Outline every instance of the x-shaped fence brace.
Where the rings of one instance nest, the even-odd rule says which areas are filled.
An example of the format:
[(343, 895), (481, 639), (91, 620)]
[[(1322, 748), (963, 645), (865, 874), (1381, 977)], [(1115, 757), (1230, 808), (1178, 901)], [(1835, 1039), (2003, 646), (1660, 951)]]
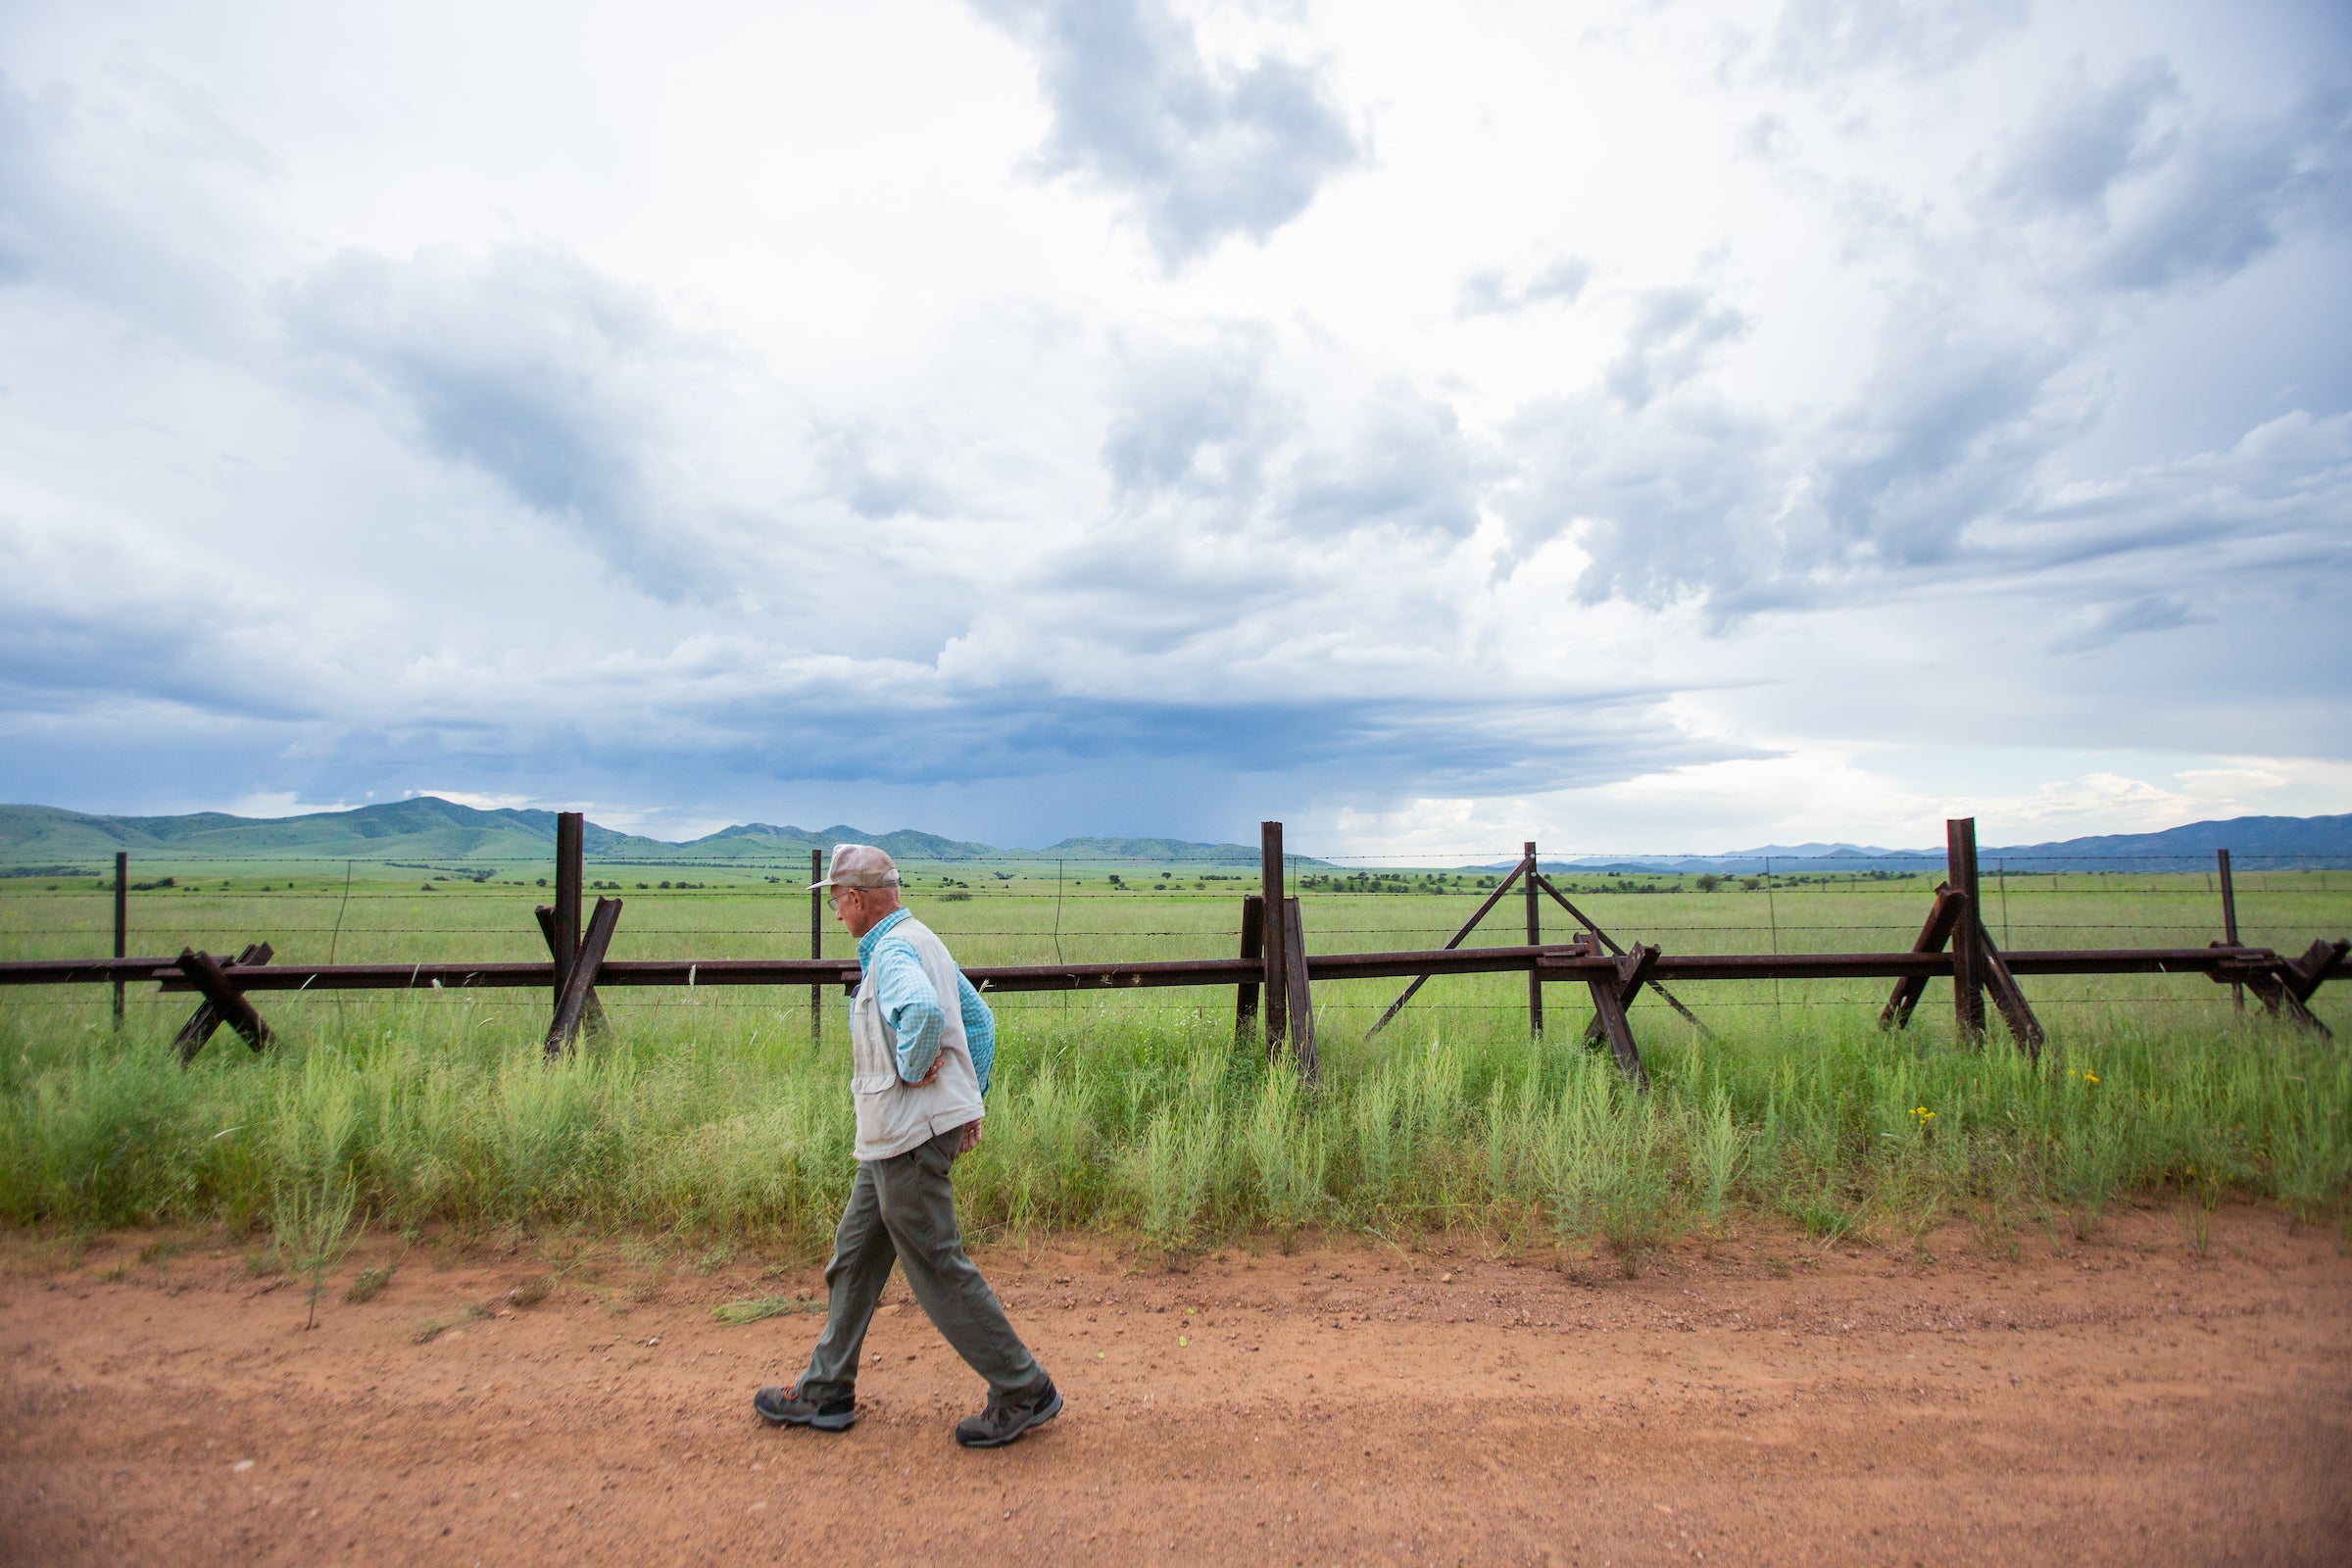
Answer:
[(2352, 951), (2352, 941), (2340, 939), (2332, 942), (2317, 939), (2299, 959), (2281, 960), (2270, 965), (2250, 965), (2241, 970), (2225, 973), (2217, 969), (2211, 977), (2218, 983), (2239, 983), (2254, 993), (2271, 1015), (2282, 1015), (2331, 1041), (2333, 1032), (2306, 1005), (2327, 977)]
[[(536, 920), (557, 970), (557, 1006), (561, 1007), (561, 993), (571, 959), (564, 951), (555, 907), (541, 904), (534, 908)], [(608, 1026), (602, 1004), (594, 988), (593, 976), (584, 996), (577, 1027), (585, 1027), (592, 1033), (602, 1033)], [(608, 901), (599, 899), (599, 907)]]
[(172, 1041), (183, 1066), (190, 1064), (218, 1028), (226, 1023), (257, 1053), (271, 1039), (271, 1032), (242, 992), (239, 972), (267, 965), (274, 955), (270, 943), (252, 943), (226, 965), (206, 953), (185, 948), (174, 964), (204, 999)]
[[(172, 965), (204, 999), (173, 1040), (183, 1067), (191, 1063), (219, 1027), (227, 1024), (257, 1053), (271, 1040), (271, 1032), (244, 993), (250, 972), (270, 963), (274, 954), (267, 942), (249, 945), (226, 964), (205, 952), (185, 949)], [(543, 1050), (552, 1058), (569, 1050), (583, 1025), (600, 1032), (608, 1026), (595, 987), (622, 909), (622, 900), (599, 898), (578, 948), (568, 956), (562, 953), (556, 911), (549, 906), (536, 906), (535, 915), (554, 961), (557, 975), (554, 1012)]]
[(1632, 951), (1616, 955), (1614, 978), (1593, 977), (1588, 982), (1594, 1007), (1594, 1017), (1585, 1033), (1588, 1046), (1604, 1037), (1621, 1070), (1641, 1092), (1646, 1090), (1649, 1078), (1632, 1034), (1627, 1008), (1645, 984), (1665, 995), (1652, 976), (1661, 953), (1658, 946), (1638, 944)]
[[(595, 1002), (594, 989), (621, 911), (622, 900), (599, 897), (577, 950), (569, 956), (556, 955), (557, 981), (554, 1015), (543, 1049), (551, 1059), (570, 1049), (589, 1007), (594, 1004), (597, 1024), (604, 1022), (601, 1004)], [(553, 947), (558, 927), (549, 910), (543, 925)]]
[[(1600, 946), (1612, 955), (1622, 957), (1630, 951), (1621, 946), (1593, 920), (1566, 898), (1548, 879), (1537, 872), (1536, 883), (1580, 923)], [(1711, 1032), (1702, 1021), (1661, 984), (1650, 978), (1646, 983), (1659, 999), (1686, 1020), (1703, 1038), (1712, 1038)], [(1585, 1037), (1588, 1044), (1597, 1044), (1603, 1023), (1597, 1015), (1588, 1026)]]
[[(1533, 846), (1440, 951), (1455, 951), (1523, 878), (1530, 903), (1531, 943), (1533, 936), (1533, 899), (1537, 891), (1548, 896), (1586, 931), (1579, 941), (1590, 952), (1605, 951), (1617, 960), (1615, 980), (1589, 979), (1594, 1008), (1582, 1037), (1588, 1049), (1607, 1043), (1622, 1071), (1640, 1088), (1647, 1088), (1647, 1074), (1635, 1043), (1626, 1009), (1645, 986), (1706, 1038), (1710, 1035), (1702, 1021), (1656, 980), (1654, 971), (1661, 950), (1637, 943), (1630, 951), (1617, 942), (1540, 871)], [(1392, 1021), (1431, 976), (1416, 975), (1368, 1032), (1375, 1035)], [(1540, 1031), (1541, 1025), (1539, 979), (1531, 985), (1531, 1017)]]
[[(1922, 954), (1939, 952), (1948, 944), (1954, 946), (1954, 987), (1975, 983), (1988, 991), (2019, 1048), (2036, 1061), (2046, 1036), (2003, 956), (1974, 912), (1970, 896), (1945, 884), (1938, 884), (1929, 915), (1911, 951)], [(1926, 988), (1926, 978), (1910, 975), (1897, 981), (1879, 1018), (1882, 1029), (1904, 1029)], [(1961, 934), (1973, 930), (1973, 944)], [(1964, 956), (1963, 947), (1974, 947)]]

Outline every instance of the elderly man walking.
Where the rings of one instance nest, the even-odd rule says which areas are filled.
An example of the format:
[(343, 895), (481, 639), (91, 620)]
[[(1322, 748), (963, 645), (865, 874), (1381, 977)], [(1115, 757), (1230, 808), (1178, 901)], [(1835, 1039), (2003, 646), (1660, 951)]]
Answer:
[(978, 1146), (994, 1049), (994, 1017), (940, 940), (900, 905), (900, 875), (890, 856), (871, 846), (840, 845), (832, 853), (825, 881), (835, 914), (857, 940), (862, 976), (851, 1007), (852, 1090), (856, 1107), (858, 1171), (826, 1272), (829, 1315), (807, 1368), (794, 1386), (760, 1389), (753, 1404), (769, 1423), (842, 1432), (856, 1421), (855, 1385), (863, 1338), (894, 1262), (903, 1267), (915, 1298), (948, 1342), (989, 1384), (987, 1407), (956, 1425), (956, 1441), (973, 1448), (1005, 1445), (1060, 1413), (1063, 1401), (1052, 1381), (1012, 1329), (991, 1288), (961, 1248), (950, 1174), (956, 1156)]

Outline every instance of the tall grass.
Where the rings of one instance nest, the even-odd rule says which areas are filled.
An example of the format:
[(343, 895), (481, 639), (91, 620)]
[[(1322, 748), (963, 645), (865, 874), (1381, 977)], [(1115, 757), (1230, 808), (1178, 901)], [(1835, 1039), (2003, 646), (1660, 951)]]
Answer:
[[(1338, 1030), (1324, 1039), (1325, 1082), (1311, 1091), (1206, 1012), (1107, 1005), (1023, 1011), (1004, 1031), (983, 1147), (958, 1166), (965, 1224), (983, 1235), (1095, 1227), (1179, 1250), (1248, 1230), (1369, 1229), (1384, 1235), (1465, 1226), (1605, 1247), (1629, 1268), (1673, 1236), (1719, 1229), (1744, 1210), (1786, 1215), (1818, 1236), (1913, 1233), (1950, 1212), (2040, 1213), (2087, 1232), (2114, 1202), (2158, 1189), (2277, 1200), (2306, 1218), (2343, 1211), (2352, 1193), (2352, 1063), (2340, 1050), (2262, 1022), (2183, 1028), (2124, 1011), (2063, 1020), (2038, 1069), (1998, 1040), (1982, 1052), (1921, 1033), (1883, 1036), (1865, 1015), (1744, 1025), (1701, 1043), (1660, 1011), (1642, 1022), (1654, 1092), (1638, 1097), (1568, 1030), (1535, 1047), (1507, 1018), (1460, 1033), (1401, 1024), (1368, 1043)], [(391, 1226), (630, 1228), (735, 1237), (811, 1250), (828, 1237), (851, 1179), (852, 1117), (838, 1030), (812, 1045), (799, 1016), (745, 1030), (740, 1011), (629, 1016), (567, 1062), (543, 1063), (528, 1011), (446, 1000), (281, 1009), (281, 1042), (261, 1056), (219, 1044), (183, 1072), (159, 1033), (102, 1034), (87, 1007), (14, 1005), (0, 1011), (0, 1220), (79, 1228), (188, 1220), (305, 1233), (304, 1217), (353, 1201), (362, 1221)]]

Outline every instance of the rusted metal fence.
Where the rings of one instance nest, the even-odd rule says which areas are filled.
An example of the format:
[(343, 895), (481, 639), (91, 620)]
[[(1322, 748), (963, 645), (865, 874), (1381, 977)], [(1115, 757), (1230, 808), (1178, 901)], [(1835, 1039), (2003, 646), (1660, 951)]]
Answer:
[[(1592, 1003), (1583, 1042), (1607, 1049), (1634, 1084), (1647, 1079), (1627, 1009), (1646, 989), (1702, 1033), (1706, 1025), (1669, 987), (1711, 981), (1882, 979), (1894, 982), (1879, 1020), (1888, 1030), (1905, 1028), (1931, 980), (1951, 980), (1956, 1034), (1966, 1041), (1985, 1038), (1987, 996), (2016, 1047), (2037, 1059), (2045, 1035), (2019, 980), (2055, 975), (2190, 974), (2254, 995), (2268, 1012), (2327, 1035), (2307, 1004), (2325, 981), (2345, 976), (2352, 942), (2319, 940), (2296, 958), (2238, 941), (2232, 867), (2227, 850), (2218, 857), (2224, 937), (2208, 947), (2000, 950), (1985, 926), (1973, 818), (1947, 822), (1946, 871), (1909, 952), (1668, 955), (1657, 944), (1620, 944), (1544, 873), (1535, 842), (1442, 949), (1312, 954), (1298, 899), (1290, 892), (1281, 822), (1261, 824), (1260, 891), (1243, 896), (1237, 956), (1110, 962), (967, 966), (965, 973), (987, 994), (1187, 987), (1233, 987), (1237, 1036), (1260, 1037), (1269, 1054), (1289, 1053), (1310, 1083), (1317, 1075), (1315, 985), (1394, 977), (1409, 982), (1371, 1029), (1383, 1029), (1432, 977), (1524, 972), (1530, 1033), (1544, 1034), (1546, 985), (1583, 984)], [(811, 893), (809, 958), (612, 958), (624, 901), (601, 896), (584, 911), (583, 815), (559, 813), (554, 902), (535, 908), (546, 962), (277, 963), (270, 944), (255, 942), (228, 960), (190, 948), (172, 957), (127, 955), (126, 856), (117, 855), (113, 957), (0, 960), (0, 985), (110, 984), (119, 1028), (125, 984), (154, 983), (162, 993), (195, 993), (201, 1004), (173, 1041), (184, 1062), (224, 1023), (258, 1052), (271, 1037), (253, 998), (276, 993), (547, 988), (552, 1013), (544, 1048), (552, 1058), (605, 1024), (600, 987), (808, 987), (813, 1029), (826, 989), (854, 990), (859, 974), (855, 958), (824, 958), (822, 896)], [(1526, 943), (1502, 948), (1463, 945), (1516, 886), (1523, 897)], [(1541, 919), (1546, 898), (1576, 924), (1568, 942), (1545, 942)], [(821, 855), (811, 852), (811, 881), (822, 875)]]

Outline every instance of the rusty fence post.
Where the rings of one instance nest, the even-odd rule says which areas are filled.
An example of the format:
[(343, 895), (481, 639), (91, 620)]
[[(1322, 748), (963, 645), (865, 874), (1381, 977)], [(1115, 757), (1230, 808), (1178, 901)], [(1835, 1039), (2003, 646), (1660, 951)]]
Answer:
[(568, 976), (581, 940), (581, 914), (584, 820), (583, 812), (558, 812), (556, 880), (551, 950), (555, 967), (551, 1007), (562, 1007)]
[(1955, 1032), (1959, 1039), (1974, 1043), (1982, 1040), (1985, 1025), (1983, 965), (1979, 934), (1981, 907), (1975, 818), (1947, 819), (1947, 884), (1963, 903), (1957, 909), (1951, 939), (1953, 964)]
[(1261, 822), (1261, 910), (1263, 976), (1262, 1007), (1266, 1048), (1270, 1056), (1284, 1047), (1289, 1035), (1287, 948), (1284, 917), (1286, 887), (1283, 824), (1278, 820)]
[[(1537, 843), (1525, 840), (1523, 847), (1525, 919), (1527, 944), (1532, 947), (1541, 945), (1541, 911)], [(1531, 1038), (1540, 1040), (1544, 1030), (1542, 976), (1539, 969), (1531, 966), (1528, 975), (1528, 1003)]]
[[(1614, 976), (1590, 976), (1588, 981), (1594, 1007), (1594, 1019), (1587, 1035), (1605, 1038), (1620, 1068), (1639, 1093), (1646, 1093), (1649, 1079), (1631, 1029), (1626, 1008), (1646, 983), (1654, 987), (1653, 972), (1661, 952), (1656, 946), (1637, 943), (1634, 948), (1614, 958)], [(1584, 939), (1587, 952), (1597, 954), (1601, 949), (1597, 939)]]
[[(1242, 903), (1239, 959), (1263, 965), (1264, 903), (1263, 894), (1245, 894)], [(1235, 1026), (1236, 1042), (1247, 1040), (1255, 1027), (1260, 1007), (1261, 983), (1257, 980), (1246, 980), (1237, 985)]]
[(1319, 1083), (1319, 1064), (1315, 1034), (1315, 1021), (1299, 900), (1293, 896), (1283, 901), (1280, 922), (1284, 935), (1286, 969), (1286, 1004), (1294, 1063), (1301, 1081), (1310, 1088)]
[[(1910, 951), (1921, 954), (1939, 952), (1951, 938), (1960, 910), (1958, 898), (1947, 884), (1937, 887), (1930, 913)], [(1927, 982), (1923, 977), (1909, 976), (1897, 981), (1880, 1016), (1880, 1028), (1899, 1030), (1906, 1027), (1916, 1005), (1924, 994)]]
[[(812, 886), (809, 891), (809, 957), (821, 960), (826, 890)], [(823, 988), (820, 983), (809, 986), (809, 1033), (812, 1044), (821, 1039), (823, 1008)], [(811, 884), (822, 881), (826, 875), (822, 851), (812, 848), (810, 852)]]
[[(2235, 906), (2230, 851), (2221, 848), (2217, 852), (2218, 875), (2223, 914), (2224, 937), (2227, 944), (2233, 948), (2240, 945)], [(2231, 987), (2234, 1010), (2240, 1013), (2244, 1011), (2244, 989), (2242, 983), (2232, 982)]]
[[(127, 956), (127, 853), (119, 851), (115, 857), (115, 872), (113, 892), (113, 956), (119, 959)], [(119, 1034), (123, 1027), (125, 1012), (125, 989), (123, 980), (118, 977), (112, 983), (112, 1027)]]
[[(534, 913), (545, 944), (552, 957), (560, 951), (560, 940), (557, 930), (555, 906), (550, 905), (535, 906)], [(583, 1006), (583, 1023), (598, 1034), (607, 1029), (609, 1022), (601, 1007), (601, 1001), (593, 988), (588, 991)]]
[(550, 1061), (563, 1055), (570, 1047), (581, 1026), (586, 1009), (594, 995), (595, 980), (608, 953), (623, 901), (600, 897), (588, 926), (567, 966), (544, 1047), (544, 1054)]

